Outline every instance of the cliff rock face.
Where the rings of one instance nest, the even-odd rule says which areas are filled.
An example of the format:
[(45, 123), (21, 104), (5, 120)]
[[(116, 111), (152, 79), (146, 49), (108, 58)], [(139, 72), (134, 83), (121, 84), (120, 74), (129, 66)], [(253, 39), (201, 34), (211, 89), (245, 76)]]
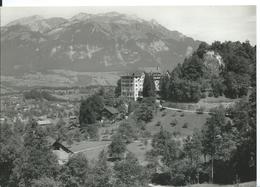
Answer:
[(114, 12), (100, 14), (91, 14), (81, 13), (76, 15), (69, 19), (59, 18), (58, 17), (46, 19), (39, 16), (33, 16), (13, 21), (5, 26), (1, 27), (1, 71), (2, 75), (16, 75), (35, 72), (45, 72), (51, 70), (60, 69), (81, 72), (122, 71), (129, 70), (134, 70), (143, 67), (159, 66), (163, 69), (172, 69), (177, 63), (181, 63), (187, 55), (197, 48), (200, 42), (186, 36), (176, 31), (171, 31), (154, 21), (146, 21), (142, 19)]

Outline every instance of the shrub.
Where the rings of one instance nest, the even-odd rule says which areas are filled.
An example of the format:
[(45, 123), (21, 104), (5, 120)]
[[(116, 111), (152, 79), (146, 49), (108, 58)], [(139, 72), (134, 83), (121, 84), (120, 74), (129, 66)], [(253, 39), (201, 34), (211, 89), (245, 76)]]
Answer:
[(204, 113), (204, 109), (205, 108), (201, 107), (197, 109), (196, 108), (196, 113), (199, 114), (203, 114)]
[(201, 95), (201, 98), (206, 98), (206, 93), (204, 91)]
[(173, 127), (176, 126), (178, 123), (179, 122), (175, 119), (169, 124)]
[(184, 117), (186, 115), (183, 113), (179, 116)]
[(160, 126), (161, 124), (161, 122), (159, 120), (156, 124), (156, 126)]
[(174, 135), (175, 137), (180, 135), (182, 134), (178, 131), (174, 131), (173, 133), (173, 137)]
[(188, 128), (188, 123), (186, 121), (182, 127), (183, 128)]
[(162, 117), (166, 116), (166, 112), (165, 111), (162, 113)]
[(209, 92), (208, 95), (208, 97), (213, 97), (213, 93), (211, 92)]

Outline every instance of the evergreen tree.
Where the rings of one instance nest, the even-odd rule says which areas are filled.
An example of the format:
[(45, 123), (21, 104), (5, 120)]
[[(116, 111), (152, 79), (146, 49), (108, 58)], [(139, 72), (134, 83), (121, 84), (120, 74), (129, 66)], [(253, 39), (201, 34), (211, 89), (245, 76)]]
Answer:
[(113, 136), (111, 144), (109, 146), (109, 153), (112, 157), (117, 158), (121, 158), (122, 154), (126, 151), (126, 144), (123, 138), (120, 134), (117, 134)]
[(49, 177), (56, 177), (58, 173), (58, 162), (56, 156), (52, 153), (51, 148), (47, 141), (46, 134), (41, 127), (38, 127), (36, 122), (32, 122), (28, 130), (24, 136), (24, 147), (21, 152), (21, 153), (16, 159), (14, 163), (15, 166), (13, 170), (12, 177), (12, 184), (20, 186), (31, 186), (33, 179), (39, 179), (44, 176)]
[(78, 153), (80, 154), (73, 155), (69, 160), (63, 167), (61, 170), (61, 175), (60, 173), (59, 179), (65, 187), (83, 187), (88, 185), (86, 185), (88, 182), (87, 177), (89, 173), (90, 168), (87, 160), (84, 154)]
[(155, 95), (155, 88), (154, 81), (152, 75), (151, 75), (147, 73), (145, 73), (145, 76), (143, 84), (143, 97), (154, 97)]
[(15, 161), (17, 157), (19, 157), (23, 148), (22, 142), (21, 141), (21, 137), (17, 136), (12, 130), (11, 124), (4, 123), (0, 123), (0, 172), (0, 184), (3, 186), (9, 186), (10, 184), (10, 178), (12, 171), (15, 166), (14, 160)]
[(115, 89), (115, 96), (118, 97), (121, 95), (121, 80), (120, 78), (117, 82), (117, 85)]
[(94, 177), (92, 181), (95, 182), (91, 185), (87, 185), (89, 186), (98, 187), (109, 187), (111, 186), (111, 182), (112, 172), (107, 163), (107, 155), (105, 151), (103, 150), (100, 154), (99, 153), (98, 160), (95, 164), (94, 168), (92, 169), (93, 171), (93, 177)]
[(125, 187), (137, 187), (146, 186), (148, 181), (147, 180), (146, 174), (143, 167), (141, 165), (140, 166), (138, 161), (132, 153), (128, 153), (125, 159), (116, 163), (114, 167), (116, 183), (116, 186)]

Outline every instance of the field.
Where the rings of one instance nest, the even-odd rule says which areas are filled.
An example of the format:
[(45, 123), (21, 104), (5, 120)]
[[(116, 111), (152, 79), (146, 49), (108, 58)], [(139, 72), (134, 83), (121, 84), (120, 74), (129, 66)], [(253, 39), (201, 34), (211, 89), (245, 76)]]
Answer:
[[(159, 132), (161, 127), (162, 127), (167, 131), (171, 133), (175, 133), (174, 132), (178, 134), (180, 139), (187, 136), (188, 135), (192, 135), (193, 131), (196, 129), (200, 130), (202, 126), (206, 121), (206, 119), (210, 116), (207, 114), (200, 114), (188, 112), (181, 112), (169, 110), (165, 109), (167, 110), (162, 111), (158, 111), (158, 112), (153, 119), (153, 120), (146, 125), (146, 129), (153, 135)], [(145, 146), (144, 141), (138, 140), (127, 145), (127, 150), (135, 154), (140, 163), (140, 164), (144, 165), (148, 163), (145, 159), (145, 153), (150, 150), (152, 149), (151, 144), (151, 140), (150, 138)], [(171, 126), (171, 122), (175, 120), (177, 121), (177, 122), (176, 126)], [(183, 124), (187, 124), (187, 128), (183, 128)], [(160, 121), (160, 125), (158, 125), (158, 121)]]
[(182, 109), (191, 110), (195, 110), (199, 108), (203, 108), (205, 112), (206, 111), (210, 111), (210, 109), (217, 107), (221, 105), (225, 107), (227, 107), (231, 106), (240, 99), (230, 99), (223, 96), (221, 96), (216, 98), (214, 97), (207, 97), (203, 99), (199, 99), (201, 100), (197, 103), (182, 103), (168, 102), (168, 101), (163, 104), (164, 106), (169, 107)]
[[(149, 132), (153, 135), (159, 132), (161, 127), (162, 127), (167, 131), (172, 133), (174, 132), (181, 136), (182, 137), (189, 135), (191, 135), (195, 129), (201, 129), (201, 128), (206, 121), (206, 119), (210, 116), (207, 114), (200, 114), (188, 112), (176, 111), (166, 109), (162, 111), (160, 111), (157, 113), (152, 121), (148, 123), (146, 127)], [(176, 123), (174, 127), (173, 121), (174, 122)], [(185, 123), (187, 127), (184, 126)]]
[(56, 69), (58, 70), (54, 70), (47, 72), (43, 73), (41, 72), (29, 73), (19, 76), (7, 76), (1, 75), (1, 83), (15, 87), (29, 87), (40, 86), (45, 87), (43, 86), (52, 87), (57, 87), (78, 86), (101, 85), (116, 85), (117, 80), (121, 77), (120, 76), (121, 72), (80, 72), (68, 71), (60, 69), (60, 70)]

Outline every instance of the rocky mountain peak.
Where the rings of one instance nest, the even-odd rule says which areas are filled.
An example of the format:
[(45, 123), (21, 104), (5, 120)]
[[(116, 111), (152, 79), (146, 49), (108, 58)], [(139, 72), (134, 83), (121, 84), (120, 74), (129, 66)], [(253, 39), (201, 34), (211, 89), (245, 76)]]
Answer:
[[(39, 16), (33, 16), (16, 20), (6, 26), (1, 34), (2, 50), (3, 52), (1, 58), (3, 62), (3, 69), (6, 74), (15, 71), (39, 71), (53, 69), (64, 69), (78, 71), (123, 71), (131, 69), (137, 69), (141, 67), (154, 67), (159, 66), (163, 69), (172, 69), (177, 63), (181, 63), (189, 52), (190, 53), (197, 48), (200, 42), (188, 37), (177, 31), (172, 31), (164, 27), (154, 20), (148, 21), (136, 17), (115, 12), (111, 12), (99, 14), (90, 14), (82, 12), (69, 19), (66, 19), (57, 17), (45, 19)], [(22, 25), (28, 29), (25, 29), (17, 26)]]

